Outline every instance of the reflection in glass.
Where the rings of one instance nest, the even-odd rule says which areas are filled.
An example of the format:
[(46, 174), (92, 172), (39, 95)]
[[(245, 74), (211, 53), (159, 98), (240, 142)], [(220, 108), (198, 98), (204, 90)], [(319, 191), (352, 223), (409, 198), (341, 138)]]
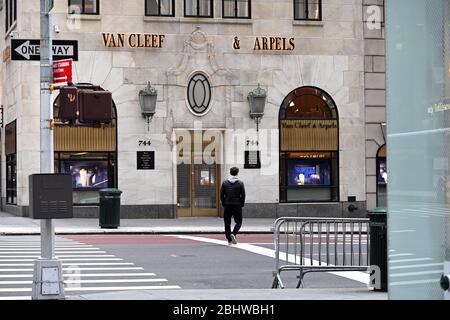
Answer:
[[(390, 299), (442, 299), (444, 295), (439, 285), (439, 279), (444, 270), (444, 263), (450, 261), (449, 238), (450, 232), (449, 217), (450, 209), (449, 176), (450, 160), (449, 155), (450, 109), (443, 107), (450, 102), (450, 77), (448, 60), (450, 56), (450, 9), (448, 0), (417, 1), (405, 0), (386, 1), (387, 42), (387, 66), (388, 160), (387, 167), (389, 171), (388, 214), (388, 246), (392, 255), (389, 259), (388, 272), (389, 293)], [(402, 255), (409, 258), (397, 258)]]
[(146, 0), (147, 6), (147, 15), (159, 15), (159, 0)]
[(250, 16), (249, 10), (250, 4), (250, 0), (223, 0), (223, 15), (224, 17), (245, 18), (249, 18)]
[(99, 12), (99, 7), (98, 0), (69, 0), (69, 13), (91, 14), (98, 14)]
[(185, 16), (209, 17), (212, 17), (212, 1), (210, 0), (185, 0)]
[(188, 16), (193, 16), (197, 15), (197, 0), (185, 0), (185, 15)]
[(173, 3), (175, 2), (172, 0), (146, 0), (146, 15), (151, 16), (173, 16), (174, 14)]
[(320, 20), (321, 18), (321, 0), (295, 0), (294, 3), (294, 18), (298, 20)]

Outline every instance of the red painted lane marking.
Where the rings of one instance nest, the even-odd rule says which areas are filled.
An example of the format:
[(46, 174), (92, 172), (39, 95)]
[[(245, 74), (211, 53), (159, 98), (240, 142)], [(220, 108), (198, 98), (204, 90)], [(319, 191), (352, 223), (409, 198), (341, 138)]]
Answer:
[[(200, 242), (188, 239), (181, 239), (175, 236), (157, 235), (152, 235), (148, 234), (140, 235), (114, 234), (100, 235), (94, 234), (96, 235), (65, 235), (60, 237), (89, 244), (171, 244), (188, 244), (198, 243)], [(238, 234), (237, 239), (239, 243), (273, 243), (274, 239), (272, 234)], [(224, 234), (190, 234), (193, 236), (221, 240), (226, 240)], [(312, 239), (315, 244), (321, 243), (325, 245), (327, 237), (323, 236), (321, 242), (316, 235)], [(280, 238), (280, 244), (282, 245), (286, 240), (283, 234)], [(311, 236), (306, 236), (305, 239), (306, 240), (305, 244), (309, 244), (311, 240)], [(289, 241), (290, 245), (294, 241), (296, 237), (290, 236)], [(354, 244), (358, 243), (357, 238), (354, 238)], [(334, 243), (334, 239), (330, 238), (330, 243)], [(342, 238), (337, 241), (342, 244)], [(297, 237), (296, 241), (299, 241), (299, 237)], [(349, 236), (345, 239), (349, 241)], [(361, 238), (364, 242), (365, 237)]]
[(181, 239), (173, 237), (169, 237), (162, 235), (65, 235), (60, 237), (89, 244), (190, 244), (197, 243), (199, 242), (187, 239)]
[[(273, 242), (273, 235), (271, 234), (238, 234), (237, 237), (238, 241), (242, 243), (269, 243)], [(223, 234), (200, 234), (194, 236), (213, 239), (222, 240), (226, 240), (225, 235)]]
[[(188, 239), (180, 239), (175, 236), (157, 235), (128, 235), (120, 234), (116, 235), (112, 234), (104, 235), (99, 235), (64, 235), (59, 237), (89, 244), (137, 244), (141, 243), (150, 244), (152, 243), (157, 244), (167, 244), (198, 243), (200, 242)], [(239, 234), (238, 238), (241, 243), (273, 243), (273, 235), (267, 234)], [(226, 240), (224, 234), (190, 234), (193, 236), (222, 240)]]

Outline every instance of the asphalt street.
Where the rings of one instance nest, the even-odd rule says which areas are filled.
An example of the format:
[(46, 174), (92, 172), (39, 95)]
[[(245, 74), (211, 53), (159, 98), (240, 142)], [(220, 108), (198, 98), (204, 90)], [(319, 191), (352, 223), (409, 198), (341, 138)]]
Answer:
[[(130, 290), (203, 289), (269, 289), (273, 283), (274, 259), (263, 253), (273, 250), (273, 236), (269, 234), (239, 234), (239, 245), (229, 247), (221, 234), (203, 235), (70, 235), (58, 236), (56, 254), (63, 262), (67, 296), (88, 293)], [(31, 293), (32, 267), (33, 260), (39, 256), (39, 236), (0, 236), (0, 299), (30, 299)], [(366, 288), (367, 284), (331, 274), (323, 273), (312, 273), (305, 278), (305, 288)], [(283, 275), (286, 286), (292, 288), (297, 284), (295, 271)]]

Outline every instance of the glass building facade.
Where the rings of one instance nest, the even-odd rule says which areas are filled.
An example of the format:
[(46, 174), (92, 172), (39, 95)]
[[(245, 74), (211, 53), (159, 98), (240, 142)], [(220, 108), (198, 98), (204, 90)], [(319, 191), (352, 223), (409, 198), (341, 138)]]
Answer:
[(449, 249), (450, 179), (449, 173), (450, 119), (450, 6), (450, 0), (396, 0), (386, 2), (387, 73), (388, 147), (387, 167), (389, 178), (388, 207), (388, 235), (389, 251), (388, 274), (390, 299), (441, 299), (446, 296), (438, 283), (445, 268), (448, 274)]

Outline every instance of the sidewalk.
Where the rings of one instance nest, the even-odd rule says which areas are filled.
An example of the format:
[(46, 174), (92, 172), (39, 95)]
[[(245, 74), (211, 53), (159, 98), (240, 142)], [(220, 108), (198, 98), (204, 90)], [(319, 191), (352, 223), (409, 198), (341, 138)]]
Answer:
[[(119, 228), (115, 229), (103, 229), (99, 227), (99, 220), (90, 218), (76, 219), (55, 219), (55, 230), (56, 234), (156, 234), (174, 234), (181, 233), (185, 234), (212, 233), (222, 233), (224, 229), (222, 218), (206, 217), (208, 218), (188, 218), (166, 219), (121, 219)], [(36, 235), (40, 234), (40, 220), (34, 220), (29, 218), (19, 217), (6, 213), (0, 211), (0, 235)], [(241, 233), (272, 233), (271, 229), (274, 225), (275, 219), (252, 218), (244, 218)]]
[(387, 300), (388, 296), (386, 292), (377, 292), (364, 288), (341, 288), (311, 289), (306, 288), (302, 289), (241, 289), (237, 290), (233, 289), (215, 289), (197, 290), (193, 289), (173, 290), (154, 290), (132, 291), (124, 291), (68, 296), (67, 300)]

